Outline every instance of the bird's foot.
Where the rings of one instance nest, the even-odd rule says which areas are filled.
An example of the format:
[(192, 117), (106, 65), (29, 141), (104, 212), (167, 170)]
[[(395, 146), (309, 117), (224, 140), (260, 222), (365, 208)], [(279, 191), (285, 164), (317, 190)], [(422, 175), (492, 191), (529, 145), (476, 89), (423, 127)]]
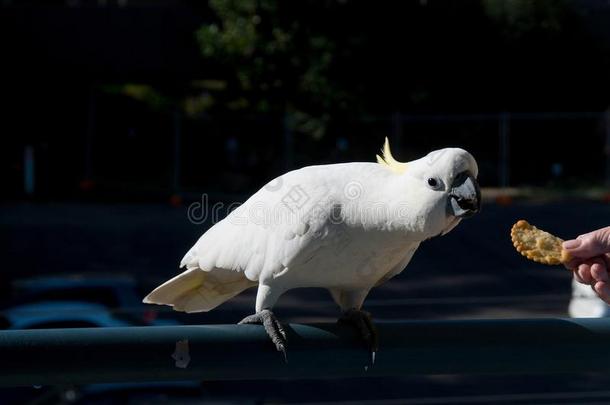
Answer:
[(378, 333), (377, 329), (372, 321), (370, 313), (361, 310), (351, 309), (346, 311), (341, 318), (339, 318), (338, 322), (348, 324), (354, 326), (360, 335), (370, 352), (371, 358), (371, 365), (374, 365), (376, 354), (378, 350)]
[(266, 332), (275, 346), (277, 351), (282, 352), (285, 362), (287, 362), (286, 344), (287, 342), (286, 337), (286, 333), (283, 327), (271, 310), (266, 309), (249, 316), (248, 316), (240, 321), (239, 324), (262, 324)]

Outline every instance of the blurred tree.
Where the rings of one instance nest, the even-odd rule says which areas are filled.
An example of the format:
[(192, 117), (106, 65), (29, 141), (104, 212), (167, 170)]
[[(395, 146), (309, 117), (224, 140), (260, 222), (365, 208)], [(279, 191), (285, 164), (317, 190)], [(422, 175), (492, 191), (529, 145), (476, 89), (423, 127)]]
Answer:
[[(331, 12), (333, 8), (341, 7), (341, 1), (307, 2), (307, 11), (294, 3), (282, 3), (275, 0), (210, 0), (209, 5), (217, 17), (217, 21), (200, 28), (196, 34), (204, 57), (221, 63), (226, 74), (221, 80), (227, 86), (206, 89), (217, 102), (215, 108), (256, 113), (290, 113), (294, 127), (317, 138), (324, 134), (330, 115), (334, 111), (350, 107), (348, 93), (335, 81), (331, 80), (331, 65), (337, 52), (337, 43), (321, 25), (312, 20), (318, 13)], [(211, 105), (201, 105), (202, 109)]]
[(550, 37), (560, 34), (570, 14), (570, 10), (563, 1), (553, 0), (541, 0), (537, 1), (519, 0), (504, 1), (492, 0), (482, 0), (482, 5), (487, 13), (495, 22), (499, 23), (504, 36), (516, 39), (535, 33), (543, 33)]
[[(189, 84), (170, 95), (163, 88), (131, 85), (119, 92), (146, 102), (153, 108), (181, 105), (188, 117), (233, 115), (289, 115), (293, 129), (319, 139), (341, 120), (359, 121), (368, 116), (386, 116), (395, 111), (419, 113), (471, 111), (605, 109), (606, 92), (591, 92), (587, 89), (608, 87), (606, 49), (592, 40), (574, 3), (550, 0), (530, 1), (471, 0), (458, 3), (440, 0), (395, 2), (378, 5), (355, 0), (308, 0), (297, 2), (281, 2), (277, 0), (208, 0), (209, 21), (196, 31), (197, 43), (208, 68), (198, 79), (186, 78)], [(565, 81), (566, 74), (580, 79)]]

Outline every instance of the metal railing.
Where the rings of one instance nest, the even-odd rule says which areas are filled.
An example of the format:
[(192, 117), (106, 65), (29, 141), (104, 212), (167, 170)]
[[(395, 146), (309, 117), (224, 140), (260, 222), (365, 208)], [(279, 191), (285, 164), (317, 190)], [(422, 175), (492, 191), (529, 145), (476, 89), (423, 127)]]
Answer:
[(379, 323), (380, 349), (373, 367), (369, 367), (370, 355), (350, 327), (335, 324), (287, 325), (288, 343), (288, 363), (272, 346), (262, 327), (254, 325), (228, 325), (22, 330), (0, 332), (0, 385), (9, 386), (77, 384), (101, 382), (191, 380), (288, 379), (378, 376), (400, 376), (420, 374), (539, 373), (610, 371), (610, 319), (525, 319), (518, 320), (416, 321), (396, 323)]

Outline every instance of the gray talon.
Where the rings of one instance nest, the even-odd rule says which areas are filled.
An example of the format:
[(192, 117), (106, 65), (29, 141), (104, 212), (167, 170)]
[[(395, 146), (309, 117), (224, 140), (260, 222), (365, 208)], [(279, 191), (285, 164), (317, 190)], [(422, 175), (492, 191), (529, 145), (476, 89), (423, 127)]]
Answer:
[(267, 334), (269, 336), (277, 351), (282, 352), (285, 361), (287, 364), (286, 339), (286, 333), (280, 322), (275, 316), (271, 310), (266, 309), (249, 316), (248, 316), (239, 322), (238, 324), (258, 324), (263, 325)]
[(370, 357), (371, 365), (375, 364), (376, 355), (379, 346), (378, 341), (378, 332), (371, 318), (371, 316), (369, 312), (354, 309), (350, 309), (343, 314), (343, 315), (339, 320), (340, 323), (345, 323), (354, 326), (367, 346), (370, 352)]

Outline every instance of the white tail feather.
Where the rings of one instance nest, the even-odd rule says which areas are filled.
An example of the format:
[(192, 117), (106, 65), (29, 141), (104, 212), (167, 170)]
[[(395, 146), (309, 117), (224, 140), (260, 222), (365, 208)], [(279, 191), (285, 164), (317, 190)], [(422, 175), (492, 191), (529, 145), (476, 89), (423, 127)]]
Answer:
[(215, 269), (211, 271), (204, 271), (198, 268), (190, 269), (162, 284), (145, 297), (143, 302), (152, 304), (169, 305), (178, 311), (191, 312), (200, 312), (209, 311), (248, 288), (258, 284), (247, 279), (243, 273), (221, 269)]

